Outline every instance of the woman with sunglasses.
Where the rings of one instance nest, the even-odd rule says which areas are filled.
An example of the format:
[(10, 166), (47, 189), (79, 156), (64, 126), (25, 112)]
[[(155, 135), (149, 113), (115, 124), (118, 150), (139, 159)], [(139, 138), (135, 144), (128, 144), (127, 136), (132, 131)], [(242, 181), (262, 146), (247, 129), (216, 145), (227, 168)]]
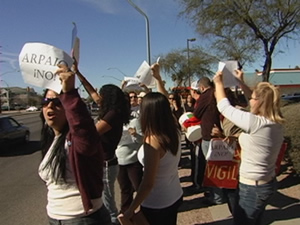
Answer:
[(82, 224), (91, 225), (101, 224), (110, 225), (111, 223), (109, 213), (103, 204), (101, 196), (103, 187), (102, 177), (103, 175), (103, 151), (98, 133), (92, 120), (85, 104), (81, 99), (75, 87), (75, 74), (69, 70), (64, 66), (60, 66), (57, 73), (62, 83), (62, 92), (60, 94), (48, 89), (45, 93), (41, 115), (43, 124), (42, 131), (42, 148), (43, 158), (39, 168), (39, 175), (45, 182), (48, 189), (48, 196), (47, 212), (49, 219), (49, 224), (71, 224), (78, 225)]
[[(239, 137), (239, 143), (241, 147), (241, 163), (239, 171), (239, 182), (236, 201), (233, 212), (234, 222), (235, 225), (245, 224), (246, 225), (257, 225), (261, 224), (262, 216), (269, 201), (276, 191), (276, 173), (275, 175), (276, 162), (283, 140), (283, 125), (284, 120), (280, 110), (280, 93), (278, 88), (267, 82), (262, 82), (257, 84), (252, 93), (250, 101), (250, 112), (243, 111), (232, 106), (226, 96), (223, 83), (222, 72), (217, 72), (214, 78), (216, 92), (216, 96), (219, 112), (243, 130)], [(245, 86), (241, 79), (241, 86)], [(236, 72), (241, 74), (241, 71)]]

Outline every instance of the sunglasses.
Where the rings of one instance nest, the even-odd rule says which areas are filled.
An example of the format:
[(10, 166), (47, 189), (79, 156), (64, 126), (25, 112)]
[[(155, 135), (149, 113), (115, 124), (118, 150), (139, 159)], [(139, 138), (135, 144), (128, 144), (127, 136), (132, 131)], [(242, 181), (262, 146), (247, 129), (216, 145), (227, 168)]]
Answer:
[(169, 97), (170, 100), (173, 100), (175, 98)]
[(43, 107), (48, 106), (48, 105), (51, 101), (53, 105), (56, 106), (61, 106), (61, 102), (59, 98), (45, 98), (41, 101), (43, 102), (41, 103)]
[(137, 96), (130, 96), (130, 98), (137, 98)]

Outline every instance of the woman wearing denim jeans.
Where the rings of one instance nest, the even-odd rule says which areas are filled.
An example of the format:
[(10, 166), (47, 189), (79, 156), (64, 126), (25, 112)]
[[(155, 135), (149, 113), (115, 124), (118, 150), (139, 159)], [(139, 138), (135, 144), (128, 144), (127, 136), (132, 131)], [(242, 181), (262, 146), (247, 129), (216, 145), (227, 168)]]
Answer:
[[(239, 186), (237, 192), (237, 197), (233, 215), (235, 225), (246, 224), (257, 225), (261, 224), (262, 216), (270, 199), (276, 191), (276, 182), (275, 165), (283, 140), (283, 125), (284, 120), (280, 111), (280, 94), (279, 89), (267, 82), (262, 82), (257, 84), (252, 93), (250, 100), (250, 112), (246, 112), (233, 107), (229, 102), (225, 95), (222, 77), (222, 72), (217, 72), (214, 78), (216, 93), (216, 97), (219, 111), (228, 119), (243, 130), (239, 137), (239, 141), (241, 148), (241, 163), (239, 173)], [(237, 77), (241, 77), (242, 71), (237, 70)], [(241, 86), (246, 87), (242, 80), (240, 80)]]

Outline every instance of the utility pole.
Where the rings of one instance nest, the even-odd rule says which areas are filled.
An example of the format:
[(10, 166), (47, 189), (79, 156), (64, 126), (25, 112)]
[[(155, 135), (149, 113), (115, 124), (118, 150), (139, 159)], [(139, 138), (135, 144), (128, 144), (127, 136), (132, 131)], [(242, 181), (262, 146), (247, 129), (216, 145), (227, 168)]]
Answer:
[(149, 24), (149, 20), (146, 14), (135, 4), (130, 0), (127, 1), (140, 13), (140, 14), (144, 16), (146, 23), (146, 37), (147, 49), (147, 53), (148, 63), (151, 67), (151, 59), (150, 55), (151, 57), (150, 50), (150, 37)]

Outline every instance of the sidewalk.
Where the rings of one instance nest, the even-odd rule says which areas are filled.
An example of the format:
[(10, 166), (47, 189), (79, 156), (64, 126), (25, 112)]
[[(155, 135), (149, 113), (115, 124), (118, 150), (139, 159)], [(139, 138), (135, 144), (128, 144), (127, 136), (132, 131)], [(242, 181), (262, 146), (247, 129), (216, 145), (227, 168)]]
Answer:
[[(192, 184), (189, 179), (190, 173), (190, 169), (189, 150), (183, 149), (182, 152), (182, 166), (179, 170), (179, 174), (182, 186), (184, 190), (184, 201), (179, 211), (178, 218), (178, 225), (197, 225), (201, 224), (218, 225), (228, 225), (232, 224), (232, 218), (227, 206), (227, 204), (212, 206), (208, 207), (200, 202), (204, 199), (203, 193), (190, 194), (187, 190), (190, 185)], [(263, 225), (267, 224), (278, 225), (300, 225), (300, 177), (293, 174), (291, 168), (287, 165), (282, 165), (282, 173), (277, 177), (278, 183), (278, 191), (264, 214)]]

